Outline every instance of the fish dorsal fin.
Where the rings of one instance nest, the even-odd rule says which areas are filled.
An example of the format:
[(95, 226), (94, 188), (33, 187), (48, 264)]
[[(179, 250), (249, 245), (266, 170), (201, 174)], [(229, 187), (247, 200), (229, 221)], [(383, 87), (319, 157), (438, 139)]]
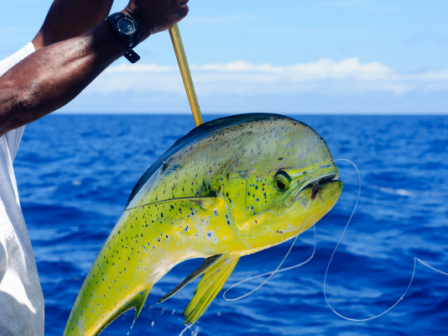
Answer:
[(196, 270), (192, 273), (183, 281), (179, 284), (171, 291), (158, 301), (158, 304), (162, 303), (168, 299), (173, 296), (188, 284), (193, 281), (201, 275), (209, 268), (214, 265), (221, 260), (224, 256), (225, 255), (215, 255), (204, 260), (203, 264)]
[(184, 323), (188, 325), (193, 324), (199, 319), (206, 310), (222, 288), (238, 262), (239, 257), (233, 258), (227, 257), (221, 259), (208, 268), (205, 272), (195, 291), (195, 295), (183, 312), (185, 319)]

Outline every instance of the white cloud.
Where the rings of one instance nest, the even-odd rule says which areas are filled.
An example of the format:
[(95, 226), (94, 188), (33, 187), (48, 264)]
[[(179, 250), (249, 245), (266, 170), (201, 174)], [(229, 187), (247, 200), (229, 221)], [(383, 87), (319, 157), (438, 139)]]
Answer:
[(325, 1), (321, 2), (315, 1), (309, 4), (309, 6), (320, 7), (329, 7), (356, 8), (368, 8), (374, 12), (389, 11), (396, 11), (397, 7), (392, 5), (390, 1), (378, 0), (331, 0), (329, 1)]
[(339, 0), (335, 1), (327, 1), (319, 3), (315, 3), (322, 6), (337, 7), (360, 7), (372, 4), (372, 0)]
[(0, 34), (13, 34), (27, 32), (34, 31), (30, 28), (18, 26), (11, 26), (9, 27), (0, 27)]
[(235, 15), (231, 16), (188, 16), (183, 20), (182, 24), (193, 25), (203, 25), (207, 26), (214, 25), (222, 25), (233, 24), (237, 22), (246, 22), (249, 20), (253, 19), (253, 16), (247, 15)]
[[(448, 70), (407, 73), (400, 73), (378, 62), (362, 63), (356, 58), (350, 58), (339, 61), (324, 59), (313, 63), (299, 64), (287, 66), (275, 66), (268, 64), (257, 65), (241, 61), (220, 64), (192, 65), (191, 69), (195, 85), (199, 95), (204, 96), (253, 96), (270, 94), (281, 95), (293, 95), (306, 92), (312, 92), (327, 95), (347, 96), (378, 92), (400, 95), (414, 91), (419, 93), (432, 92), (448, 92)], [(153, 64), (138, 64), (134, 65), (122, 64), (110, 68), (94, 82), (89, 90), (106, 94), (130, 91), (141, 93), (149, 93), (175, 95), (185, 95), (184, 89), (178, 68)]]

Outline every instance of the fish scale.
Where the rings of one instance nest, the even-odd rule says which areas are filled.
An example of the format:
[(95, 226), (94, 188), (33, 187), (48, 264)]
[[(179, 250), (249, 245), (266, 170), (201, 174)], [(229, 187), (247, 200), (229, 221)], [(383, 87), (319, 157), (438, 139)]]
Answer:
[[(219, 292), (241, 257), (284, 242), (309, 228), (335, 205), (342, 189), (342, 181), (327, 181), (320, 186), (319, 197), (311, 202), (311, 190), (306, 181), (339, 175), (334, 161), (324, 140), (309, 127), (291, 118), (270, 114), (251, 114), (220, 119), (200, 126), (178, 141), (146, 172), (134, 188), (125, 210), (109, 236), (85, 280), (69, 318), (64, 335), (97, 335), (117, 317), (127, 310), (135, 308), (137, 318), (153, 285), (176, 265), (188, 259), (205, 258), (204, 264), (158, 302), (163, 302), (196, 278), (203, 275), (192, 300), (184, 312), (187, 324), (196, 323)], [(294, 203), (298, 197), (309, 200), (307, 209), (303, 208), (303, 201)], [(311, 210), (314, 216), (307, 217), (305, 210)], [(293, 206), (286, 202), (292, 198)], [(283, 191), (279, 186), (289, 186)]]

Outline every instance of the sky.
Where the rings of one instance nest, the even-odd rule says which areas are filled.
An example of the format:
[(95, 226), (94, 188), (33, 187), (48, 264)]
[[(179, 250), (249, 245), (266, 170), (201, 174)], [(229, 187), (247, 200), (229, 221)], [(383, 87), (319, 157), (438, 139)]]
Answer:
[[(412, 0), (228, 0), (224, 2), (213, 0), (189, 0), (190, 14), (179, 25), (201, 108), (204, 113), (228, 113), (261, 112), (319, 114), (448, 114), (448, 0), (418, 1)], [(191, 113), (168, 32), (163, 32), (152, 36), (136, 48), (142, 59), (133, 66), (123, 58), (118, 60), (102, 74), (76, 99), (61, 109), (60, 113)], [(3, 19), (0, 25), (0, 59), (13, 53), (31, 40), (39, 29), (52, 0), (0, 0), (0, 9)], [(118, 11), (126, 7), (126, 1), (116, 0), (112, 11)]]

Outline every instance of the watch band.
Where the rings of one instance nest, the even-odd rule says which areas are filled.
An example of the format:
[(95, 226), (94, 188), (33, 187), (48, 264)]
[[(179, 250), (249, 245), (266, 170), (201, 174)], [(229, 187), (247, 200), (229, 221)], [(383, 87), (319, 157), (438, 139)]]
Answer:
[(135, 51), (131, 49), (123, 55), (127, 60), (133, 64), (140, 60), (140, 56), (136, 53), (135, 52)]
[(131, 17), (122, 13), (113, 13), (103, 21), (108, 22), (114, 32), (119, 38), (127, 43), (128, 47), (128, 51), (123, 56), (132, 63), (136, 63), (141, 57), (134, 51), (133, 52), (133, 48), (138, 45), (140, 39), (139, 28), (137, 22)]

